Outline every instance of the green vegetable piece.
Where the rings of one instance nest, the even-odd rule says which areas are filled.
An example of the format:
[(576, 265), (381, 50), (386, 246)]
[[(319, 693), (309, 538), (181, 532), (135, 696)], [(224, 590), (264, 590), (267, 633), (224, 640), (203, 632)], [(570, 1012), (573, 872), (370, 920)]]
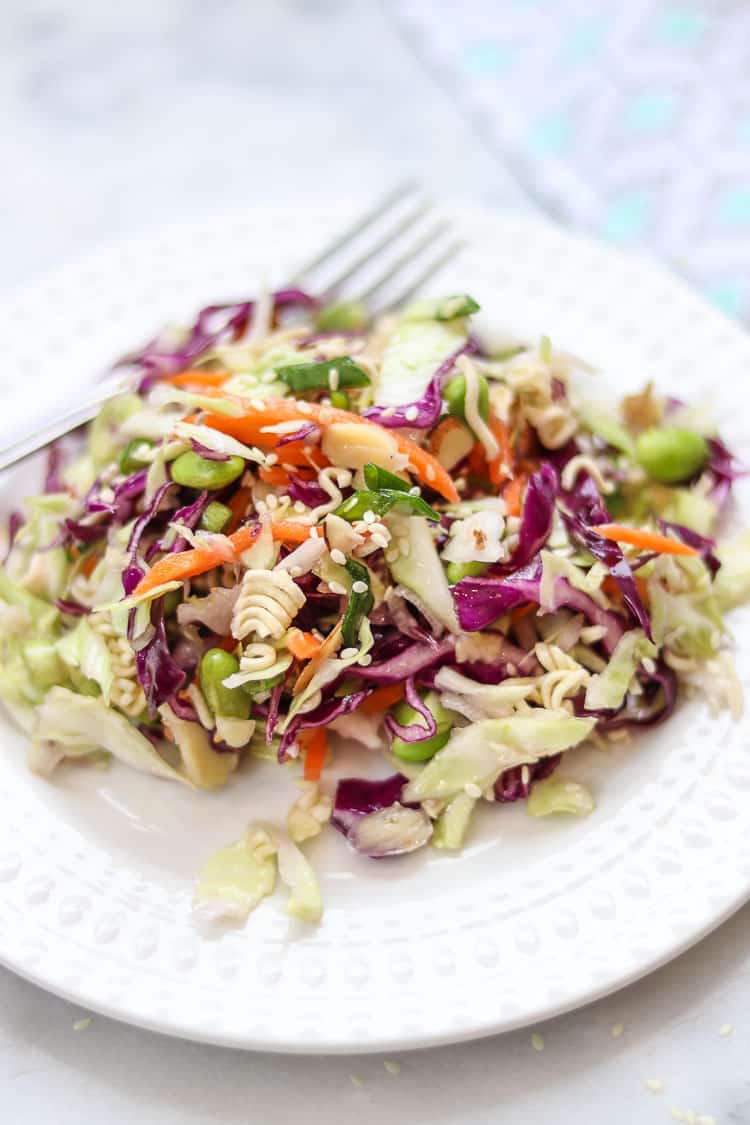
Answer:
[(488, 564), (479, 562), (473, 562), (461, 563), (449, 562), (446, 569), (446, 576), (450, 585), (454, 585), (466, 577), (475, 577), (483, 575), (488, 568)]
[[(434, 716), (437, 726), (436, 733), (432, 736), (416, 742), (407, 742), (394, 736), (391, 747), (392, 752), (397, 758), (408, 761), (425, 761), (431, 758), (447, 744), (453, 724), (451, 716), (441, 705), (437, 693), (431, 691), (425, 698), (425, 704)], [(423, 724), (424, 720), (417, 710), (404, 701), (396, 707), (395, 718), (400, 725), (406, 726), (418, 723)]]
[(204, 458), (193, 451), (188, 451), (176, 458), (171, 467), (172, 479), (180, 485), (201, 490), (214, 490), (222, 488), (239, 478), (245, 470), (245, 461), (240, 456), (231, 456), (227, 461), (215, 461)]
[(361, 301), (337, 301), (325, 306), (318, 314), (316, 324), (320, 332), (353, 331), (364, 329), (367, 323), (367, 312), (366, 307)]
[(123, 474), (128, 475), (136, 472), (146, 466), (149, 462), (149, 453), (153, 446), (153, 442), (143, 438), (135, 438), (130, 441), (121, 452), (119, 459), (119, 469)]
[(174, 589), (169, 591), (164, 595), (163, 602), (164, 616), (169, 618), (176, 610), (178, 605), (181, 604), (183, 597), (183, 589)]
[(371, 381), (368, 375), (348, 355), (320, 362), (282, 366), (275, 368), (276, 374), (294, 393), (302, 393), (317, 390), (329, 390), (335, 392), (340, 388), (368, 386)]
[[(369, 571), (364, 565), (352, 559), (348, 559), (345, 565), (347, 571), (353, 581), (352, 589), (342, 625), (343, 648), (359, 646), (359, 630), (362, 619), (370, 614), (374, 604), (374, 598), (371, 591)], [(361, 589), (361, 585), (365, 585), (366, 589)]]
[(460, 317), (466, 317), (479, 311), (480, 307), (476, 300), (467, 294), (460, 294), (453, 296), (437, 299), (423, 299), (412, 304), (405, 312), (404, 318), (410, 320), (427, 320), (450, 321)]
[(591, 794), (586, 787), (579, 783), (558, 777), (550, 777), (543, 780), (533, 783), (527, 803), (527, 810), (529, 814), (536, 817), (557, 814), (570, 814), (581, 817), (587, 816), (594, 810), (595, 803)]
[(283, 681), (285, 673), (283, 672), (269, 678), (260, 680), (246, 682), (238, 690), (243, 691), (250, 696), (258, 695), (264, 692), (269, 692), (280, 683)]
[(349, 401), (345, 393), (339, 390), (331, 392), (330, 398), (332, 406), (338, 409), (349, 409)]
[(364, 466), (363, 473), (368, 489), (375, 491), (384, 489), (408, 492), (411, 486), (409, 482), (384, 469), (370, 461)]
[(378, 517), (384, 516), (395, 506), (401, 505), (410, 508), (412, 515), (422, 516), (433, 521), (439, 521), (440, 515), (420, 497), (396, 489), (382, 489), (377, 491), (359, 491), (354, 493), (335, 510), (335, 514), (351, 522), (361, 519), (367, 511), (371, 511)]
[(496, 352), (492, 353), (491, 358), (493, 361), (504, 362), (509, 360), (527, 350), (526, 345), (520, 344), (519, 345), (509, 346)]
[(685, 482), (701, 470), (708, 456), (708, 447), (705, 438), (696, 432), (674, 427), (650, 428), (643, 432), (636, 441), (635, 450), (636, 459), (652, 479), (667, 484)]
[(25, 642), (23, 646), (23, 655), (30, 672), (34, 678), (35, 686), (41, 688), (48, 688), (65, 680), (65, 673), (54, 643), (44, 639), (32, 639)]
[(232, 516), (232, 510), (226, 505), (217, 501), (213, 501), (206, 507), (200, 520), (200, 527), (203, 529), (213, 533), (221, 533), (231, 520)]
[(199, 673), (200, 687), (208, 705), (215, 716), (245, 719), (249, 718), (251, 701), (247, 693), (240, 688), (226, 688), (223, 683), (225, 679), (239, 671), (239, 662), (235, 656), (219, 648), (208, 649), (201, 660)]
[[(464, 374), (459, 374), (450, 380), (443, 389), (443, 397), (448, 407), (449, 414), (465, 422), (466, 418), (465, 410), (466, 380)], [(486, 423), (489, 418), (489, 390), (487, 382), (483, 376), (478, 376), (478, 392), (477, 403), (479, 414)]]

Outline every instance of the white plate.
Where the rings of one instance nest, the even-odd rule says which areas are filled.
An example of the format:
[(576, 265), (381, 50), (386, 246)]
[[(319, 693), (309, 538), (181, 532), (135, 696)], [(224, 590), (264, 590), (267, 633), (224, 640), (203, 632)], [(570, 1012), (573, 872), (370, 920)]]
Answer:
[[(428, 851), (401, 860), (375, 862), (356, 857), (335, 833), (309, 849), (321, 874), (327, 914), (315, 931), (291, 928), (279, 897), (255, 912), (245, 929), (205, 942), (190, 927), (191, 878), (203, 856), (239, 835), (254, 814), (282, 816), (294, 792), (288, 772), (252, 763), (221, 794), (196, 794), (125, 770), (62, 769), (51, 784), (25, 772), (23, 739), (4, 723), (0, 762), (0, 960), (40, 985), (114, 1017), (168, 1033), (222, 1044), (298, 1052), (365, 1051), (423, 1046), (501, 1031), (560, 1013), (630, 982), (685, 949), (739, 907), (750, 896), (750, 841), (746, 810), (750, 780), (748, 725), (710, 719), (704, 707), (690, 703), (663, 728), (604, 754), (571, 752), (565, 773), (588, 782), (597, 794), (597, 811), (584, 822), (531, 820), (521, 806), (487, 807), (463, 855), (450, 856)], [(441, 288), (470, 290), (503, 324), (530, 327), (607, 368), (605, 378), (621, 389), (655, 376), (661, 386), (690, 399), (710, 397), (729, 439), (742, 451), (741, 417), (750, 362), (750, 342), (742, 332), (675, 282), (642, 263), (533, 222), (457, 206), (449, 211), (471, 245)], [(48, 276), (15, 298), (2, 316), (3, 377), (24, 399), (5, 403), (5, 423), (97, 370), (170, 318), (187, 317), (199, 304), (250, 293), (264, 275), (281, 281), (285, 265), (306, 256), (347, 218), (340, 212), (264, 212), (179, 227), (101, 250)], [(741, 678), (748, 682), (750, 635), (742, 612), (734, 618)], [(9, 483), (6, 505), (33, 486), (27, 473)], [(355, 755), (342, 764), (342, 772), (365, 772)]]

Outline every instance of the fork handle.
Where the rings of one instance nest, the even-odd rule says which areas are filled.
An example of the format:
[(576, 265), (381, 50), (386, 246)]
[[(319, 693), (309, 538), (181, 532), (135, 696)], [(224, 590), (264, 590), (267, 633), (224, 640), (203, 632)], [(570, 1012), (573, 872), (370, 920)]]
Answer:
[(104, 402), (116, 395), (132, 388), (132, 376), (118, 374), (104, 379), (92, 388), (86, 388), (87, 393), (73, 408), (62, 414), (56, 414), (41, 426), (36, 425), (22, 433), (13, 443), (0, 450), (0, 472), (30, 456), (58, 438), (62, 437), (95, 417)]

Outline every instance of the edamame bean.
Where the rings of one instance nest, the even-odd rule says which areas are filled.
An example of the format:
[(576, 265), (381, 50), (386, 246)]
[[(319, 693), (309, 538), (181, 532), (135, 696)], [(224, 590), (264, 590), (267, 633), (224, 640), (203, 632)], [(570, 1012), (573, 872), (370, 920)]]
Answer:
[(646, 429), (637, 439), (635, 447), (636, 459), (652, 479), (665, 484), (673, 484), (688, 480), (701, 470), (708, 456), (708, 447), (705, 438), (694, 431), (672, 427)]
[(347, 395), (341, 391), (333, 391), (330, 395), (331, 405), (338, 409), (349, 409), (349, 401)]
[(233, 514), (231, 510), (228, 506), (217, 501), (213, 501), (206, 507), (200, 520), (200, 527), (205, 530), (215, 533), (219, 533), (223, 531), (231, 519)]
[(119, 469), (124, 475), (129, 475), (145, 467), (149, 461), (149, 452), (153, 447), (153, 443), (147, 439), (141, 438), (135, 438), (128, 442), (119, 457)]
[(483, 575), (487, 571), (488, 564), (480, 562), (473, 562), (461, 563), (449, 562), (446, 569), (446, 576), (449, 584), (453, 585), (459, 582), (466, 577), (474, 577)]
[[(443, 389), (442, 393), (450, 414), (466, 422), (465, 408), (466, 388), (466, 380), (464, 374), (459, 374), (450, 380)], [(487, 380), (482, 376), (478, 376), (478, 390), (477, 401), (478, 411), (482, 419), (487, 422), (489, 418), (489, 390)]]
[(183, 594), (183, 589), (174, 590), (168, 591), (163, 600), (163, 608), (165, 617), (172, 615), (176, 610), (177, 606), (182, 602)]
[[(450, 715), (441, 705), (437, 693), (431, 692), (425, 698), (425, 704), (432, 713), (437, 723), (436, 733), (431, 737), (415, 742), (406, 742), (400, 738), (394, 737), (391, 747), (393, 754), (397, 757), (407, 761), (424, 761), (433, 757), (448, 741), (453, 723)], [(405, 726), (424, 721), (422, 716), (406, 702), (401, 702), (396, 709), (395, 716), (398, 723)]]
[(250, 712), (251, 700), (241, 687), (235, 688), (226, 688), (223, 683), (225, 679), (239, 671), (239, 662), (235, 656), (219, 648), (208, 649), (201, 659), (199, 673), (200, 688), (209, 707), (215, 716), (248, 719)]
[(222, 488), (231, 483), (241, 476), (246, 465), (242, 457), (232, 455), (225, 461), (215, 461), (204, 458), (193, 451), (188, 451), (177, 457), (171, 466), (172, 479), (180, 485), (202, 490), (214, 490)]

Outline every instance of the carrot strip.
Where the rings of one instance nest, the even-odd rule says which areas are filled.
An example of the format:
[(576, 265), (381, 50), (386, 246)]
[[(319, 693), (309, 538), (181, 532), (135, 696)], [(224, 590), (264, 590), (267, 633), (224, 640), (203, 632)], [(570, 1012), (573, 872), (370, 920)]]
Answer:
[(521, 474), (513, 478), (506, 486), (502, 493), (506, 506), (508, 515), (513, 516), (520, 516), (521, 512), (521, 500), (524, 488), (527, 482), (525, 476)]
[[(225, 550), (209, 545), (163, 556), (141, 580), (134, 593), (138, 596), (145, 594), (157, 587), (172, 581), (183, 581), (204, 573), (227, 561)], [(298, 544), (305, 542), (311, 535), (311, 529), (309, 525), (286, 520), (271, 525), (273, 539), (280, 542)], [(251, 546), (259, 533), (258, 525), (247, 525), (227, 537), (235, 554), (240, 554)]]
[(87, 556), (81, 565), (81, 570), (85, 577), (90, 577), (99, 562), (99, 557), (93, 552)]
[(287, 647), (295, 658), (301, 661), (308, 660), (319, 652), (322, 646), (322, 641), (317, 638), (313, 633), (304, 631), (299, 629), (294, 629), (289, 634), (287, 640)]
[(252, 489), (248, 486), (240, 486), (228, 502), (228, 506), (232, 513), (232, 517), (227, 528), (227, 534), (234, 533), (244, 518), (249, 503), (252, 498)]
[(628, 527), (614, 523), (596, 525), (591, 529), (606, 539), (620, 543), (626, 543), (640, 548), (645, 551), (683, 556), (695, 556), (699, 554), (697, 550), (672, 538), (656, 533)]
[(374, 690), (363, 702), (359, 708), (359, 712), (368, 715), (380, 714), (388, 709), (404, 697), (405, 688), (403, 682), (390, 685), (384, 685)]
[(507, 480), (511, 479), (513, 474), (513, 455), (510, 434), (507, 426), (499, 419), (492, 414), (488, 426), (499, 444), (499, 454), (488, 462), (488, 471), (490, 482), (497, 487)]
[(166, 377), (166, 381), (178, 387), (192, 387), (219, 388), (230, 377), (228, 372), (222, 371), (194, 370), (190, 369)]
[(430, 453), (435, 457), (439, 456), (440, 449), (444, 441), (452, 432), (463, 428), (461, 423), (455, 417), (448, 416), (440, 421), (440, 422), (431, 433), (429, 444)]
[(320, 778), (326, 759), (328, 751), (327, 739), (325, 728), (319, 727), (304, 733), (304, 742), (306, 743), (304, 765), (304, 780), (316, 781)]
[(258, 475), (266, 484), (284, 488), (288, 486), (290, 482), (289, 473), (284, 469), (279, 466), (265, 467), (267, 466), (259, 466), (258, 471)]
[(519, 606), (512, 610), (510, 616), (511, 623), (514, 625), (530, 614), (537, 611), (538, 607), (535, 603), (530, 603), (530, 604)]
[[(292, 421), (303, 423), (313, 421), (322, 426), (342, 422), (373, 426), (379, 424), (348, 411), (317, 403), (299, 403), (293, 399), (267, 399), (256, 403), (238, 396), (221, 394), (221, 398), (234, 402), (244, 410), (243, 415), (236, 418), (208, 413), (204, 423), (246, 443), (268, 448), (276, 448), (280, 435), (267, 432), (269, 427)], [(394, 429), (386, 431), (395, 443), (398, 451), (408, 458), (411, 473), (452, 503), (458, 502), (459, 496), (449, 474), (431, 454)], [(289, 442), (279, 455), (280, 462), (292, 462), (292, 448), (297, 442)]]

